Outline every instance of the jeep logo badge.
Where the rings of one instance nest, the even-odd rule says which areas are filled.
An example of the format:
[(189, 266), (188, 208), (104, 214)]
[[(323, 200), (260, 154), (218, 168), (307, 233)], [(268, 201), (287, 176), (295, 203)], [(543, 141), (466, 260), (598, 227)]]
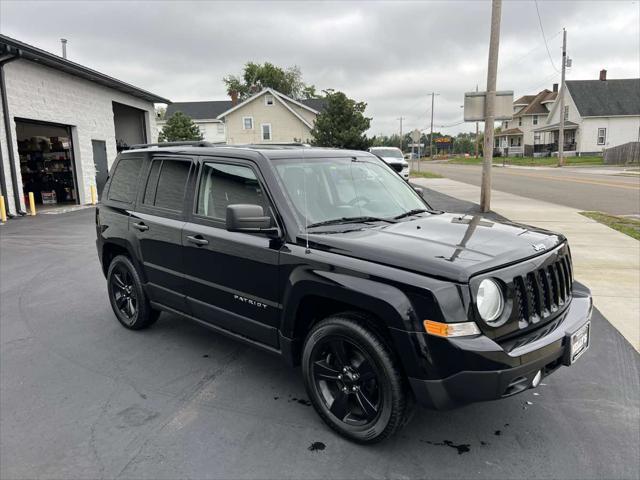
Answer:
[(546, 246), (543, 244), (533, 244), (532, 246), (533, 248), (536, 252), (544, 250), (546, 250)]

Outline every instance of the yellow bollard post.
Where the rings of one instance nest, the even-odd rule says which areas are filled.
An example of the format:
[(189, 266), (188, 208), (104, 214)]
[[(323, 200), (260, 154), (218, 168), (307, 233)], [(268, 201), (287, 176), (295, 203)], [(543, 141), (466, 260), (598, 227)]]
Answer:
[(36, 214), (35, 201), (33, 192), (29, 192), (28, 194), (29, 202), (30, 215), (35, 216)]
[(93, 185), (90, 186), (91, 197), (91, 201), (92, 205), (96, 205), (97, 199), (97, 194), (96, 187)]
[(2, 223), (6, 223), (7, 221), (6, 209), (5, 204), (4, 196), (0, 195), (0, 220)]

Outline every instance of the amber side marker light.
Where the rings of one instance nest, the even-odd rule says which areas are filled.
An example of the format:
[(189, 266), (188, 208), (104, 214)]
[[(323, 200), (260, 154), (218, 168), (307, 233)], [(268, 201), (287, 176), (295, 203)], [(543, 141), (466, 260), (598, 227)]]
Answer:
[(426, 332), (431, 335), (442, 337), (456, 337), (476, 335), (481, 333), (477, 325), (473, 322), (449, 323), (443, 323), (430, 320), (424, 320), (423, 324)]

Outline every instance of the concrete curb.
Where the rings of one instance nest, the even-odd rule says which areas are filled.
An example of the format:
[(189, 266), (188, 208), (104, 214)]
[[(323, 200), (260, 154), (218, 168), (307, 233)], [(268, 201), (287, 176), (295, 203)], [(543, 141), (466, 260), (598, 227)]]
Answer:
[[(546, 202), (497, 191), (492, 191), (492, 207), (495, 212), (511, 220), (563, 233), (568, 239), (571, 247), (576, 279), (585, 284), (592, 290), (595, 305), (616, 329), (640, 352), (640, 242), (597, 222), (579, 214), (579, 210)], [(411, 180), (420, 185), (465, 201), (477, 203), (480, 197), (480, 187), (447, 179), (420, 179)]]

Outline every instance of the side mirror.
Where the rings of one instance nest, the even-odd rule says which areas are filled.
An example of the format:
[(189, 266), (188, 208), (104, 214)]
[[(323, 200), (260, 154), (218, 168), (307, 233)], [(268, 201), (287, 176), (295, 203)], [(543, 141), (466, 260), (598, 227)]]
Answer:
[(249, 204), (235, 204), (227, 206), (226, 213), (226, 229), (233, 232), (256, 233), (272, 233), (278, 230), (271, 227), (271, 217), (265, 216), (262, 206)]
[(414, 191), (422, 198), (423, 198), (423, 194), (424, 192), (423, 188), (415, 186), (413, 186)]

